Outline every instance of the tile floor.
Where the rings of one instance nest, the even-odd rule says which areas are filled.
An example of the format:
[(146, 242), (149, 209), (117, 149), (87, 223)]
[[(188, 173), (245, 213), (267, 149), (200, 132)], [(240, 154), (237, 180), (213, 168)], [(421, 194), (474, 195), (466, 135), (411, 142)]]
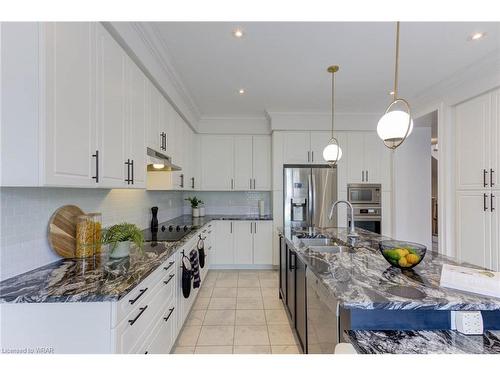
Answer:
[(257, 271), (244, 270), (216, 271), (211, 270), (204, 281), (193, 307), (176, 342), (173, 353), (178, 354), (299, 354), (300, 350), (297, 345), (282, 303), (278, 296), (278, 272), (269, 270)]

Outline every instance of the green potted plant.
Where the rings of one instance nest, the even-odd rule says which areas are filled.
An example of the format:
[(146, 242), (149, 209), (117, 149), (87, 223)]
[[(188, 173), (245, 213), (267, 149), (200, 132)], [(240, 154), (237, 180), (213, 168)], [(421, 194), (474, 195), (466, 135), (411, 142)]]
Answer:
[(192, 209), (192, 216), (195, 217), (200, 217), (199, 206), (204, 203), (203, 201), (194, 196), (195, 197), (191, 197), (185, 198), (185, 200), (190, 202)]
[(141, 251), (143, 248), (144, 238), (143, 233), (136, 225), (128, 223), (122, 223), (120, 224), (114, 225), (104, 229), (102, 237), (102, 242), (105, 244), (109, 244), (111, 249), (110, 256), (112, 258), (120, 258), (128, 256), (130, 252), (130, 246), (133, 242)]

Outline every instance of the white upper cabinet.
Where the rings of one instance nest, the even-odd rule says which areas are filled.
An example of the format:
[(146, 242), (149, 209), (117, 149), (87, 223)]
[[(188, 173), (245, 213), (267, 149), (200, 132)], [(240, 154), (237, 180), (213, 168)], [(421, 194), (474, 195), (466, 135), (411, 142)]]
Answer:
[[(95, 25), (90, 23), (47, 23), (40, 27), (45, 42), (41, 47), (44, 52), (45, 60), (39, 62), (43, 68), (45, 92), (40, 93), (45, 96), (45, 117), (42, 121), (45, 125), (45, 142), (42, 142), (44, 153), (44, 173), (41, 179), (41, 185), (91, 187), (96, 185), (96, 163), (100, 155), (96, 153), (97, 147), (95, 109), (95, 36)], [(12, 128), (18, 128), (19, 124), (11, 123)], [(25, 145), (19, 141), (19, 146)], [(7, 91), (2, 95), (9, 95)]]
[(283, 142), (283, 160), (284, 164), (303, 164), (310, 163), (311, 156), (310, 145), (310, 139), (309, 132), (302, 131), (300, 132), (285, 132)]
[(148, 81), (147, 86), (148, 102), (148, 110), (147, 133), (147, 146), (157, 151), (163, 151), (163, 144), (164, 144), (162, 136), (160, 129), (160, 109), (161, 101), (162, 97), (157, 89), (152, 83)]
[(348, 183), (358, 183), (365, 182), (365, 168), (364, 137), (364, 133), (360, 132), (352, 132), (348, 134), (348, 143), (345, 151), (349, 154), (347, 156), (348, 170)]
[(253, 187), (253, 147), (252, 136), (234, 136), (234, 190), (251, 190)]
[(234, 142), (232, 136), (222, 135), (201, 135), (201, 188), (204, 190), (230, 190), (234, 187), (233, 170), (233, 150)]
[(99, 186), (104, 187), (123, 187), (128, 184), (130, 168), (128, 164), (129, 160), (126, 156), (126, 124), (125, 65), (126, 54), (108, 32), (101, 27), (98, 27), (97, 50), (98, 61), (97, 68), (98, 72), (97, 107), (97, 117), (100, 165), (99, 172)]
[(456, 106), (455, 118), (456, 118), (456, 187), (458, 190), (473, 189), (482, 189), (489, 186), (490, 173), (492, 168), (490, 163), (491, 149), (488, 145), (490, 144), (491, 134), (491, 115), (490, 111), (491, 105), (491, 94), (486, 94)]
[[(490, 146), (491, 152), (492, 150), (490, 165), (490, 185), (491, 189), (500, 190), (500, 177), (499, 173), (500, 163), (500, 89), (495, 91), (491, 94), (492, 100), (492, 118)], [(493, 174), (491, 175), (492, 170)], [(499, 266), (500, 269), (500, 263)]]
[(271, 190), (271, 141), (270, 136), (249, 136), (201, 135), (201, 142), (201, 186), (201, 190), (238, 190), (242, 191), (255, 190)]
[(310, 131), (310, 151), (311, 149), (310, 158), (310, 162), (314, 164), (325, 164), (325, 160), (323, 158), (323, 150), (328, 144), (331, 138), (331, 132), (327, 131)]
[(272, 165), (271, 160), (271, 136), (253, 136), (253, 189), (256, 190), (266, 191), (271, 190), (271, 169)]

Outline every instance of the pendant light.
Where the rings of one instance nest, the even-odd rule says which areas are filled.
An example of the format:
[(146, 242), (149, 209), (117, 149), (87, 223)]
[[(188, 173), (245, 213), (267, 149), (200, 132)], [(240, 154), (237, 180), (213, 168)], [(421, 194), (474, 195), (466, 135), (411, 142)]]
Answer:
[(337, 140), (334, 135), (334, 83), (335, 85), (334, 77), (335, 73), (339, 70), (339, 65), (334, 65), (329, 67), (328, 67), (327, 71), (332, 74), (332, 117), (331, 121), (332, 125), (332, 136), (328, 144), (323, 151), (323, 157), (325, 161), (332, 166), (335, 166), (342, 156), (342, 151), (340, 146)]
[[(386, 147), (394, 150), (402, 144), (411, 133), (413, 129), (413, 121), (411, 117), (411, 112), (409, 104), (406, 100), (398, 97), (398, 86), (399, 52), (399, 37), (400, 23), (397, 21), (396, 32), (396, 46), (395, 69), (394, 87), (393, 94), (393, 100), (386, 109), (385, 113), (378, 122), (377, 129), (378, 136), (382, 139)], [(399, 109), (393, 109), (399, 107), (403, 107), (403, 110)]]

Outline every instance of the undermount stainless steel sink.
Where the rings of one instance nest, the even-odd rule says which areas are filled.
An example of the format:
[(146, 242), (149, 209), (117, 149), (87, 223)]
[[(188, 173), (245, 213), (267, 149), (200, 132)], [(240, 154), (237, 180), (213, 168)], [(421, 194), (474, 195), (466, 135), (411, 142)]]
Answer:
[(304, 245), (309, 247), (312, 246), (330, 246), (335, 244), (334, 240), (330, 238), (310, 238), (306, 239), (301, 239), (301, 241)]
[(324, 253), (334, 254), (348, 252), (350, 248), (346, 246), (334, 245), (327, 245), (321, 246), (308, 246), (308, 249), (315, 252)]

